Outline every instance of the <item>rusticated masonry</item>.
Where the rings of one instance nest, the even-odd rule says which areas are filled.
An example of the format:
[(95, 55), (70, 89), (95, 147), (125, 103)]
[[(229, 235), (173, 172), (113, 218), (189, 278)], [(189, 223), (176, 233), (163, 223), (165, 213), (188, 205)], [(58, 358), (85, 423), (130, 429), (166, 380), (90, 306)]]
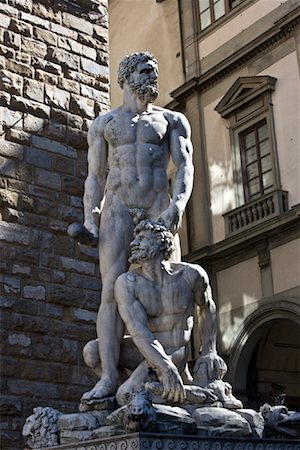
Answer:
[(81, 394), (96, 382), (85, 368), (82, 358), (82, 346), (95, 335), (95, 322), (99, 301), (99, 281), (96, 250), (77, 245), (67, 237), (66, 232), (69, 223), (82, 220), (83, 214), (82, 203), (83, 183), (86, 175), (87, 129), (96, 115), (108, 109), (109, 91), (107, 0), (40, 0), (0, 0), (0, 189), (1, 211), (0, 235), (1, 255), (1, 337), (2, 351), (1, 374), (2, 387), (1, 414), (2, 426), (1, 449), (21, 449), (21, 427), (34, 406), (51, 406), (65, 412), (76, 411)]

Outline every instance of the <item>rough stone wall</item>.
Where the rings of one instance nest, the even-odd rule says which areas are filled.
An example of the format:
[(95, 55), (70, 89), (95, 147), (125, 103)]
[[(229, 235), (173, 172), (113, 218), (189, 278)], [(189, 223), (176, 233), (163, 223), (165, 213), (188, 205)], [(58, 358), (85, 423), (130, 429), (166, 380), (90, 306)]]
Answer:
[(81, 394), (92, 386), (95, 380), (85, 367), (82, 358), (82, 348), (85, 342), (95, 337), (95, 321), (99, 300), (99, 282), (96, 250), (74, 244), (66, 235), (67, 225), (74, 221), (83, 221), (82, 196), (87, 167), (86, 160), (87, 153), (86, 132), (93, 118), (109, 108), (107, 0), (0, 0), (0, 189), (1, 211), (0, 235), (1, 255), (1, 336), (2, 354), (1, 371), (2, 423), (1, 448), (22, 449), (20, 436), (22, 425), (34, 406), (51, 406), (66, 412), (76, 411)]

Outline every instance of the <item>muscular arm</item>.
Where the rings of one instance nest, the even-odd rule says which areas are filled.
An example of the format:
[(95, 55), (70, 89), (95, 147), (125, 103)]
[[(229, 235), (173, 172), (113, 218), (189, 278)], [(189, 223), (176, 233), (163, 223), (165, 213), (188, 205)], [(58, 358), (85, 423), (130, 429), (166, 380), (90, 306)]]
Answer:
[[(120, 315), (124, 322), (136, 346), (152, 368), (157, 370), (158, 375), (162, 380), (164, 391), (163, 397), (171, 401), (177, 402), (183, 400), (185, 396), (182, 380), (176, 367), (169, 356), (166, 353), (163, 347), (148, 328), (148, 318), (144, 307), (134, 295), (134, 287), (135, 281), (128, 280), (127, 274), (123, 274), (117, 280), (115, 286), (115, 297), (117, 302)], [(128, 276), (133, 277), (133, 275)]]
[(95, 207), (101, 208), (100, 204), (103, 199), (105, 183), (105, 173), (107, 162), (107, 143), (104, 138), (103, 134), (104, 124), (105, 120), (101, 117), (98, 117), (92, 124), (88, 133), (88, 174), (85, 182), (84, 189), (83, 203), (84, 205), (84, 225), (94, 236), (98, 236), (99, 222), (99, 215), (92, 212)]
[(183, 213), (192, 191), (194, 169), (192, 159), (193, 150), (190, 135), (190, 127), (188, 122), (184, 115), (180, 113), (171, 113), (167, 115), (170, 125), (169, 144), (171, 157), (176, 168), (175, 178), (172, 188), (172, 198), (170, 206), (160, 217), (159, 221), (163, 222), (171, 231), (175, 231), (179, 228)]

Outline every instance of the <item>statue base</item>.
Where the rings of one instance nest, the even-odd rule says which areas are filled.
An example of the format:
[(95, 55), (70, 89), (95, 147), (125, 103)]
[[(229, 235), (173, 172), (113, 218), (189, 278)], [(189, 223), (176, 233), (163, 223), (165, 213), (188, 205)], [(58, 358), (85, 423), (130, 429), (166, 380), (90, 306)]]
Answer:
[(287, 439), (262, 439), (240, 438), (214, 438), (186, 435), (170, 435), (154, 433), (146, 433), (135, 433), (113, 436), (99, 439), (67, 444), (54, 447), (48, 447), (46, 450), (129, 450), (133, 449), (138, 450), (155, 450), (159, 449), (192, 450), (278, 450), (300, 450), (300, 445), (299, 441)]

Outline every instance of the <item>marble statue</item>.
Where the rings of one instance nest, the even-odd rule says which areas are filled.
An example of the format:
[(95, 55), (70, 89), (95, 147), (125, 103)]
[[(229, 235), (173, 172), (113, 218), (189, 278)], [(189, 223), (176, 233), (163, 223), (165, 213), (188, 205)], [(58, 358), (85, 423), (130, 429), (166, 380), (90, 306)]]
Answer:
[[(199, 265), (169, 261), (175, 248), (173, 235), (166, 227), (158, 222), (143, 220), (136, 226), (131, 247), (130, 262), (138, 264), (138, 268), (121, 274), (116, 281), (114, 293), (120, 315), (130, 335), (125, 337), (121, 347), (121, 362), (125, 371), (131, 370), (130, 376), (119, 385), (116, 395), (119, 406), (126, 404), (128, 394), (147, 389), (158, 395), (169, 404), (182, 403), (185, 399), (189, 403), (211, 403), (217, 400), (228, 403), (234, 399), (230, 390), (228, 396), (224, 398), (228, 383), (221, 381), (227, 370), (226, 364), (216, 351), (216, 340), (217, 330), (216, 309), (207, 273)], [(194, 323), (195, 305), (200, 307), (203, 319), (202, 352), (196, 362), (193, 377), (187, 368), (188, 351)], [(84, 358), (87, 364), (101, 373), (100, 358), (95, 340), (89, 342), (84, 349)], [(241, 402), (237, 401), (230, 409), (242, 407)], [(222, 383), (223, 392), (218, 383)], [(122, 380), (121, 373), (118, 380)]]
[[(102, 365), (102, 377), (92, 390), (83, 395), (83, 399), (102, 398), (115, 394), (118, 384), (117, 367), (120, 355), (120, 343), (124, 333), (124, 326), (119, 314), (114, 294), (114, 284), (119, 275), (127, 271), (134, 226), (134, 217), (140, 216), (161, 222), (172, 232), (176, 233), (192, 189), (193, 178), (192, 147), (190, 139), (190, 129), (187, 119), (180, 113), (161, 108), (152, 104), (158, 95), (158, 65), (152, 54), (139, 52), (125, 57), (120, 64), (118, 72), (118, 81), (124, 93), (122, 106), (96, 118), (89, 129), (88, 136), (88, 173), (85, 183), (83, 202), (84, 206), (84, 226), (82, 233), (73, 230), (70, 234), (80, 242), (82, 234), (85, 243), (89, 234), (91, 242), (98, 237), (99, 259), (102, 284), (101, 301), (96, 325)], [(174, 163), (176, 170), (172, 190), (170, 194), (167, 169), (170, 158)]]

